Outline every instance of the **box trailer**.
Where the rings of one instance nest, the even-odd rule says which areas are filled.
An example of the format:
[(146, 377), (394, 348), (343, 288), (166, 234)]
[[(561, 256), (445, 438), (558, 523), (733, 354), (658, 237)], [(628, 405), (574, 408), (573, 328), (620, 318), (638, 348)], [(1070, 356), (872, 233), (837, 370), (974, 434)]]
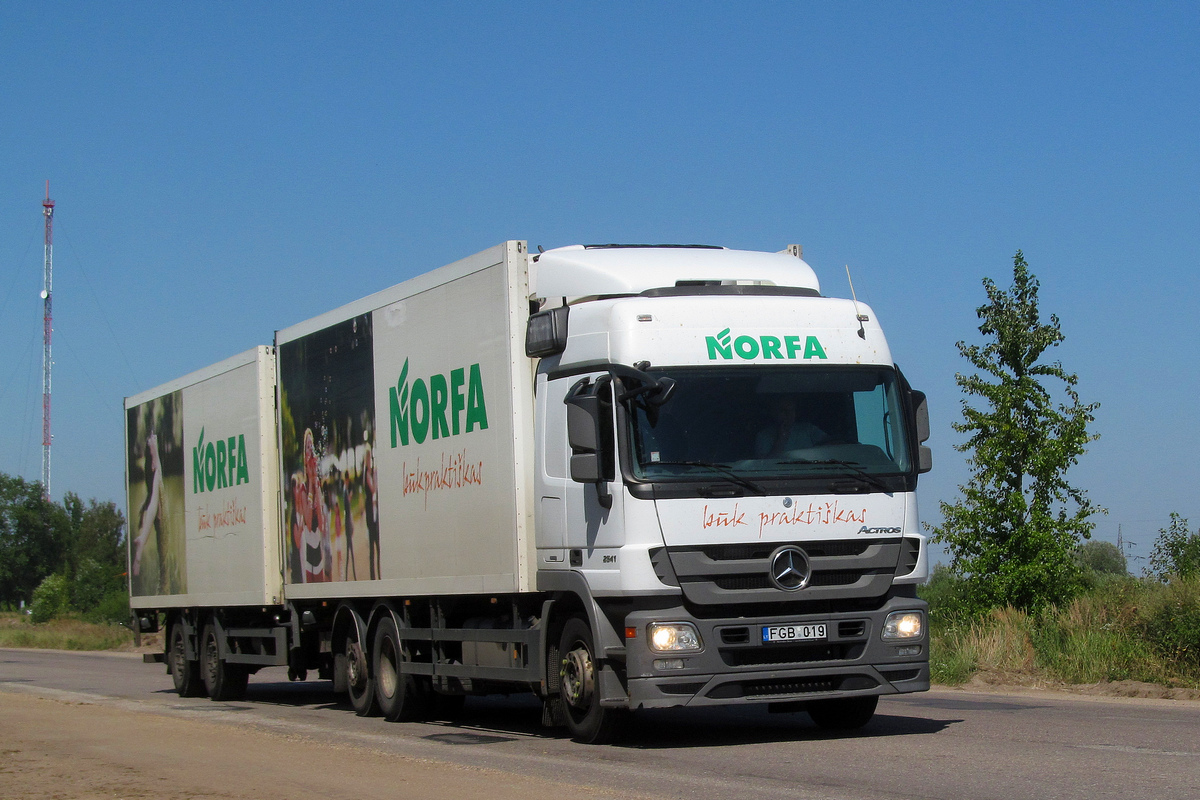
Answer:
[(856, 728), (870, 720), (879, 695), (928, 689), (927, 610), (914, 589), (928, 574), (914, 497), (917, 477), (929, 467), (927, 410), (894, 363), (871, 308), (825, 295), (796, 246), (780, 254), (695, 246), (573, 246), (530, 255), (523, 241), (510, 241), (276, 333), (273, 343), (126, 400), (131, 604), (139, 630), (166, 630), (163, 659), (179, 692), (228, 699), (244, 695), (248, 675), (265, 666), (284, 666), (294, 680), (316, 670), (359, 712), (402, 721), (454, 713), (467, 695), (529, 689), (544, 700), (545, 718), (585, 743), (611, 739), (630, 711), (663, 707), (763, 703), (782, 711), (805, 711), (825, 727)]

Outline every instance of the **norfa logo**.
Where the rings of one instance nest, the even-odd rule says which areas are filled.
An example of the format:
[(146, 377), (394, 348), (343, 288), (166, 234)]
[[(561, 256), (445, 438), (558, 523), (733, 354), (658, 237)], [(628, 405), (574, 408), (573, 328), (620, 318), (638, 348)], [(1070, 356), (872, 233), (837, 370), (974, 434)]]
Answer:
[(205, 443), (205, 430), (202, 428), (197, 446), (193, 448), (193, 493), (197, 494), (249, 483), (245, 438), (243, 434)]
[(733, 338), (730, 329), (726, 328), (714, 336), (707, 336), (706, 341), (709, 360), (715, 360), (719, 358), (729, 360), (736, 356), (744, 360), (752, 360), (757, 358), (789, 360), (804, 359), (827, 359), (826, 353), (816, 336), (801, 337), (796, 335), (780, 337), (767, 335), (756, 337), (744, 335)]
[(411, 439), (419, 445), (429, 438), (433, 440), (489, 428), (480, 367), (479, 363), (449, 371), (449, 375), (435, 374), (426, 379), (415, 379), (410, 387), (408, 379), (409, 363), (406, 358), (395, 387), (389, 387), (391, 447), (407, 446)]

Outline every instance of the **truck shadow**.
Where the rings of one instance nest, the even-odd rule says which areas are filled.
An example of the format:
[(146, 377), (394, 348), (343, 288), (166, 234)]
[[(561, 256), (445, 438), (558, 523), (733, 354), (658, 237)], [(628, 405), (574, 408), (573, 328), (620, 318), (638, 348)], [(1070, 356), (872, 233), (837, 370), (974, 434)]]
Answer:
[[(763, 709), (716, 708), (712, 709), (677, 709), (636, 712), (626, 726), (623, 735), (613, 746), (634, 749), (672, 749), (698, 747), (729, 747), (795, 741), (814, 741), (936, 734), (961, 721), (957, 719), (933, 719), (896, 713), (878, 713), (867, 726), (857, 731), (833, 732), (818, 728), (805, 713), (772, 714)], [(565, 731), (541, 727), (541, 704), (533, 698), (470, 698), (459, 717), (452, 722), (432, 723), (457, 732), (431, 735), (426, 738), (452, 744), (485, 744), (504, 739), (504, 734), (519, 737), (565, 738)]]
[(797, 741), (816, 741), (923, 735), (936, 734), (963, 720), (932, 719), (878, 712), (867, 725), (856, 731), (830, 731), (818, 728), (804, 712), (776, 714), (757, 708), (718, 708), (714, 709), (676, 709), (639, 713), (635, 724), (629, 727), (619, 746), (640, 749), (665, 749), (720, 746), (727, 747)]
[[(903, 713), (909, 709), (895, 704), (886, 704), (863, 729), (847, 732), (827, 731), (817, 727), (804, 712), (775, 714), (759, 707), (742, 708), (670, 709), (635, 712), (616, 747), (648, 750), (699, 747), (730, 747), (771, 743), (927, 735), (941, 733), (962, 719), (935, 719)], [(542, 727), (542, 703), (531, 695), (469, 697), (455, 719), (406, 724), (406, 733), (448, 745), (483, 745), (530, 737), (553, 739), (565, 738), (563, 730)], [(353, 710), (343, 696), (333, 692), (331, 681), (320, 681), (255, 683), (251, 681), (246, 701), (284, 706), (338, 710), (353, 716)]]

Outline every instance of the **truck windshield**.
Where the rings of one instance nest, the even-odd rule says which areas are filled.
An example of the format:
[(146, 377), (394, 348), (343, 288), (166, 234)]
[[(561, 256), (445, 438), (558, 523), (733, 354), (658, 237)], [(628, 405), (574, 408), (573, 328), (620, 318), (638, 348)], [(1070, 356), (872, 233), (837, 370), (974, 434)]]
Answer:
[(660, 407), (637, 407), (633, 410), (631, 431), (634, 478), (645, 480), (694, 480), (715, 470), (751, 478), (789, 478), (846, 475), (873, 481), (875, 476), (905, 474), (912, 468), (895, 370), (881, 366), (801, 367), (740, 366), (715, 368), (690, 367), (650, 370), (651, 374), (667, 375), (678, 383), (672, 399)]

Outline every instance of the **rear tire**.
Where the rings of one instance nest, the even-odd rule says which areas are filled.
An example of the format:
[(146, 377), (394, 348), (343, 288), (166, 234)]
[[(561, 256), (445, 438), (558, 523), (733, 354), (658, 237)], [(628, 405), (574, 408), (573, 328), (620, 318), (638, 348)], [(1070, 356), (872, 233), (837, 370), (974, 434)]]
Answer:
[(220, 656), (220, 644), (215, 625), (210, 624), (205, 627), (202, 639), (201, 656), (200, 662), (204, 685), (210, 698), (215, 701), (242, 700), (246, 694), (249, 673), (247, 669), (241, 665), (230, 664)]
[(819, 728), (828, 730), (845, 731), (856, 730), (866, 725), (874, 715), (878, 702), (878, 696), (868, 696), (812, 701), (807, 704), (806, 711)]
[(199, 697), (205, 695), (205, 689), (200, 673), (200, 665), (198, 661), (191, 661), (186, 658), (186, 636), (183, 623), (178, 621), (172, 626), (170, 636), (170, 646), (167, 654), (169, 666), (175, 690), (183, 697)]
[(395, 622), (390, 615), (382, 618), (375, 632), (372, 663), (375, 688), (375, 696), (382, 714), (389, 721), (415, 721), (424, 717), (428, 709), (428, 696), (421, 691), (416, 676), (401, 672), (402, 664), (410, 659), (401, 642)]
[(586, 619), (576, 616), (568, 619), (562, 631), (559, 642), (560, 663), (551, 668), (558, 668), (562, 718), (573, 741), (589, 744), (602, 744), (612, 741), (618, 734), (628, 711), (624, 709), (601, 707), (600, 702), (599, 680), (600, 668), (595, 657), (594, 637)]

